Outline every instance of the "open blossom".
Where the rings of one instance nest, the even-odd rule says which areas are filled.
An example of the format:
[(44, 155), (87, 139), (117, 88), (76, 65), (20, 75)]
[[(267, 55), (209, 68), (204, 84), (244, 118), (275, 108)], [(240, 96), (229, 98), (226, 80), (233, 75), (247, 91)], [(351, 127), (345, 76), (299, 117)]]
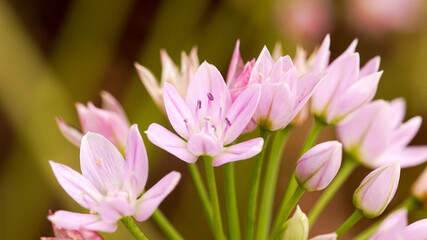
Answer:
[(344, 53), (343, 53), (328, 65), (330, 53), (329, 49), (330, 41), (329, 35), (327, 35), (324, 40), (317, 54), (314, 69), (325, 69), (328, 73), (313, 95), (312, 99), (311, 110), (318, 119), (328, 124), (337, 124), (353, 111), (367, 103), (374, 97), (382, 71), (378, 72), (380, 61), (380, 57), (375, 57), (368, 61), (360, 70), (360, 59), (359, 54), (355, 52), (357, 41), (353, 41)]
[(197, 47), (193, 47), (188, 55), (184, 52), (181, 53), (181, 68), (179, 69), (172, 60), (164, 49), (160, 51), (162, 70), (160, 82), (156, 79), (149, 69), (135, 62), (135, 67), (142, 82), (145, 87), (153, 100), (159, 109), (165, 112), (163, 101), (163, 88), (165, 83), (170, 83), (177, 89), (179, 94), (183, 97), (185, 97), (187, 90), (189, 84), (199, 66), (199, 60), (197, 54)]
[(405, 115), (405, 104), (404, 100), (399, 98), (389, 102), (382, 100), (377, 100), (364, 106), (356, 111), (343, 122), (336, 127), (337, 131), (338, 139), (343, 143), (344, 149), (364, 165), (373, 168), (385, 165), (394, 161), (400, 161), (402, 168), (415, 166), (424, 162), (427, 160), (427, 146), (407, 146), (417, 133), (421, 125), (422, 119), (418, 116), (412, 118), (404, 123), (402, 123)]
[(376, 217), (382, 214), (385, 209), (393, 198), (397, 189), (399, 181), (401, 168), (400, 167), (399, 162), (395, 162), (388, 165), (378, 168), (374, 170), (365, 177), (360, 185), (354, 193), (353, 198), (353, 202), (356, 208), (360, 209), (363, 213), (365, 217), (372, 218)]
[[(54, 233), (54, 237), (41, 237), (41, 240), (103, 240), (103, 239), (97, 232), (85, 229), (77, 230), (72, 230), (58, 227), (58, 226), (53, 223), (52, 224), (53, 231)], [(49, 209), (49, 217), (50, 215), (51, 217), (52, 213)]]
[(213, 166), (218, 166), (228, 162), (247, 159), (259, 153), (263, 145), (263, 138), (256, 138), (240, 143), (225, 147), (233, 142), (242, 132), (252, 117), (259, 100), (259, 86), (254, 85), (244, 90), (232, 103), (230, 93), (220, 73), (214, 66), (204, 62), (199, 68), (189, 86), (185, 100), (180, 95), (175, 87), (165, 82), (164, 91), (164, 101), (166, 110), (170, 123), (179, 136), (175, 135), (165, 128), (155, 123), (151, 124), (146, 132), (147, 136), (152, 143), (174, 155), (184, 161), (191, 163), (195, 163), (199, 156), (207, 155), (213, 157)]
[(329, 141), (327, 142), (321, 143), (308, 150), (297, 162), (295, 170), (295, 177), (300, 187), (307, 191), (319, 191), (327, 187), (337, 174), (341, 164), (342, 152), (342, 145), (337, 141)]
[(249, 80), (249, 85), (254, 84), (261, 84), (261, 94), (258, 106), (254, 114), (253, 119), (258, 126), (273, 131), (281, 129), (287, 126), (299, 112), (309, 99), (320, 82), (323, 74), (319, 71), (310, 72), (298, 78), (297, 70), (289, 56), (281, 57), (275, 62), (265, 46), (254, 64)]
[(420, 220), (411, 224), (408, 227), (408, 218), (406, 209), (401, 209), (396, 211), (391, 214), (382, 222), (380, 226), (377, 230), (368, 240), (387, 240), (391, 239), (396, 240), (423, 240), (427, 238), (427, 219)]
[(95, 231), (114, 232), (117, 226), (117, 221), (126, 216), (133, 216), (136, 220), (141, 221), (148, 219), (167, 195), (174, 189), (180, 178), (180, 173), (173, 171), (164, 177), (140, 197), (146, 185), (148, 173), (148, 161), (144, 144), (141, 136), (136, 125), (132, 125), (129, 131), (126, 147), (126, 155), (125, 159), (114, 145), (101, 135), (89, 132), (82, 138), (80, 152), (80, 162), (82, 174), (64, 165), (50, 161), (52, 169), (58, 181), (65, 191), (78, 203), (83, 207), (90, 210), (90, 214), (75, 213), (61, 210), (48, 217), (57, 227), (73, 230), (87, 229)]
[(120, 149), (124, 149), (126, 142), (128, 131), (130, 125), (126, 115), (122, 107), (116, 99), (112, 95), (104, 91), (101, 93), (102, 101), (102, 108), (97, 108), (93, 103), (89, 102), (86, 106), (80, 103), (76, 104), (77, 111), (80, 122), (82, 128), (82, 132), (71, 126), (65, 123), (63, 119), (59, 117), (57, 119), (57, 123), (62, 133), (70, 142), (79, 147), (84, 133), (89, 131), (98, 133), (104, 136), (112, 143)]

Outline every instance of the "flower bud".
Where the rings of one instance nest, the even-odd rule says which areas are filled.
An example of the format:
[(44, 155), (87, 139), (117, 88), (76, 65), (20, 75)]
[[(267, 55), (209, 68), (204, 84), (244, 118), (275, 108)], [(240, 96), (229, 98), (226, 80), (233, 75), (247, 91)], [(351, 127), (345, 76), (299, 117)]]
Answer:
[(310, 239), (311, 240), (336, 240), (337, 238), (337, 234), (335, 233), (329, 233), (331, 234), (327, 234), (319, 235), (315, 237)]
[(315, 146), (309, 150), (298, 160), (295, 171), (295, 177), (300, 187), (307, 191), (318, 191), (326, 188), (336, 175), (341, 165), (342, 153), (342, 145), (337, 141), (328, 141)]
[(290, 240), (299, 239), (304, 240), (308, 239), (309, 224), (308, 220), (306, 216), (301, 210), (299, 206), (297, 206), (297, 208), (294, 214), (285, 224), (286, 226), (283, 235), (282, 239), (285, 240)]
[(411, 188), (411, 192), (414, 197), (423, 202), (426, 202), (427, 200), (427, 167), (421, 174), (418, 178), (414, 183)]
[(394, 196), (397, 188), (400, 176), (400, 165), (398, 161), (393, 163), (376, 169), (370, 173), (365, 177), (360, 185), (356, 190), (353, 196), (353, 202), (356, 208), (360, 209), (363, 213), (365, 217), (369, 218), (373, 218), (379, 216), (385, 209)]

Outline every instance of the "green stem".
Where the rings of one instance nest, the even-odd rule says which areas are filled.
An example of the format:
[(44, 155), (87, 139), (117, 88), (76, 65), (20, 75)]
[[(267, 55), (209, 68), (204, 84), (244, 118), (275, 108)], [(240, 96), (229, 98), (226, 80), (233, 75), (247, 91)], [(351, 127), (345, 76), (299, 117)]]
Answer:
[(216, 239), (220, 240), (225, 239), (223, 232), (222, 222), (221, 217), (219, 201), (218, 196), (216, 183), (214, 170), (212, 164), (212, 158), (207, 156), (204, 157), (205, 162), (204, 162), (206, 174), (207, 183), (210, 196), (212, 204), (214, 227), (215, 231), (214, 232)]
[[(316, 118), (315, 118), (312, 126), (303, 146), (303, 147), (299, 156), (300, 157), (313, 146), (317, 139), (321, 131), (325, 126), (325, 123), (324, 123)], [(297, 186), (297, 184), (294, 171), (293, 171), (290, 178), (288, 182), (288, 186), (286, 188), (284, 197), (284, 201), (287, 202), (290, 198), (294, 192)]]
[(304, 190), (298, 186), (297, 187), (293, 194), (289, 200), (290, 201), (285, 201), (285, 199), (282, 201), (273, 229), (269, 239), (275, 239), (276, 237), (280, 232), (282, 224), (284, 223), (293, 209), (294, 208), (304, 192)]
[(336, 232), (338, 238), (339, 237), (341, 236), (348, 230), (363, 217), (363, 214), (361, 210), (357, 209), (356, 209), (350, 217), (338, 228)]
[(268, 231), (271, 223), (272, 212), (275, 192), (280, 165), (281, 160), (283, 153), (285, 144), (287, 140), (292, 127), (288, 126), (288, 127), (275, 133), (267, 165), (262, 196), (259, 219), (258, 220), (258, 229), (256, 237), (259, 240), (266, 239), (268, 235)]
[(196, 164), (192, 164), (187, 164), (189, 171), (191, 177), (194, 184), (200, 200), (208, 221), (210, 227), (213, 232), (215, 231), (214, 225), (213, 222), (213, 212), (211, 203), (209, 199), (204, 185), (198, 169)]
[(148, 240), (148, 238), (144, 235), (136, 224), (130, 216), (125, 216), (127, 217), (124, 217), (120, 220), (122, 223), (137, 240)]
[(255, 161), (253, 172), (251, 176), (252, 177), (250, 190), (249, 194), (248, 205), (246, 228), (246, 240), (252, 240), (254, 237), (255, 222), (256, 212), (257, 199), (259, 187), (263, 159), (268, 140), (271, 133), (267, 130), (261, 130), (261, 136), (264, 140), (264, 144), (262, 149), (260, 153), (256, 156)]
[(421, 205), (420, 201), (413, 196), (409, 196), (400, 204), (396, 207), (388, 214), (384, 216), (383, 216), (373, 224), (369, 226), (369, 227), (354, 238), (354, 240), (364, 240), (368, 239), (371, 235), (375, 233), (375, 232), (383, 221), (387, 217), (392, 213), (400, 209), (405, 208), (406, 208), (408, 212), (417, 209), (421, 207)]
[(227, 213), (229, 230), (230, 238), (232, 240), (240, 240), (241, 238), (240, 231), (239, 218), (237, 204), (236, 192), (235, 188), (234, 167), (234, 162), (226, 163), (224, 169), (225, 182), (226, 204)]
[(169, 239), (174, 240), (183, 240), (183, 238), (179, 233), (169, 221), (163, 214), (160, 210), (156, 210), (153, 214), (152, 217), (153, 219), (157, 225)]
[(344, 160), (340, 170), (334, 179), (330, 184), (327, 189), (323, 192), (321, 196), (317, 201), (313, 208), (312, 208), (308, 217), (310, 223), (310, 227), (313, 226), (318, 217), (323, 210), (332, 198), (348, 178), (354, 170), (359, 164), (354, 160), (347, 156)]

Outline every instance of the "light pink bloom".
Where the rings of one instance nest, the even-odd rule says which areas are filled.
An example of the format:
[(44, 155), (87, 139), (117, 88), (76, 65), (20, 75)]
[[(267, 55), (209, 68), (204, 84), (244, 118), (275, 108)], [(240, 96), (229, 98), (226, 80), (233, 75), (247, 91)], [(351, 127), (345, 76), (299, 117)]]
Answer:
[(298, 205), (297, 205), (296, 209), (292, 217), (288, 219), (284, 225), (286, 226), (283, 232), (281, 239), (284, 240), (305, 239), (309, 238), (308, 237), (309, 227), (309, 222), (307, 217), (303, 211), (302, 213), (302, 211)]
[(425, 204), (427, 203), (427, 168), (424, 169), (424, 170), (418, 178), (414, 183), (411, 188), (411, 194), (419, 200)]
[(247, 159), (257, 154), (261, 151), (263, 144), (262, 138), (257, 138), (226, 147), (225, 146), (231, 144), (242, 132), (252, 117), (259, 100), (259, 86), (252, 86), (243, 91), (232, 103), (230, 93), (220, 73), (214, 66), (204, 62), (199, 68), (189, 86), (185, 100), (180, 96), (175, 87), (170, 84), (165, 83), (163, 96), (166, 110), (170, 123), (179, 136), (175, 135), (165, 128), (155, 123), (151, 124), (146, 132), (147, 136), (152, 143), (174, 155), (184, 161), (190, 163), (195, 163), (199, 156), (207, 155), (213, 157), (213, 166), (218, 166), (228, 162)]
[(314, 69), (325, 69), (328, 73), (313, 95), (312, 100), (311, 110), (317, 118), (328, 124), (334, 124), (338, 123), (342, 120), (349, 114), (358, 108), (370, 101), (374, 97), (382, 71), (378, 72), (380, 62), (380, 58), (376, 57), (370, 60), (360, 69), (360, 63), (359, 54), (355, 52), (357, 40), (354, 40), (347, 49), (337, 58), (328, 65), (330, 53), (329, 49), (330, 41), (329, 35), (327, 35), (324, 40), (317, 54)]
[[(72, 230), (58, 227), (58, 226), (53, 223), (52, 224), (53, 231), (54, 233), (54, 237), (41, 237), (41, 240), (103, 240), (103, 239), (99, 234), (94, 231), (89, 230), (85, 229), (77, 230)], [(49, 217), (50, 215), (51, 217), (52, 213), (49, 209)]]
[(342, 153), (342, 145), (337, 141), (329, 141), (318, 144), (306, 152), (297, 162), (295, 170), (295, 177), (300, 187), (307, 191), (320, 191), (327, 187), (336, 175), (341, 165)]
[(387, 32), (408, 32), (416, 29), (419, 24), (424, 20), (423, 12), (425, 11), (425, 6), (422, 0), (348, 0), (346, 5), (348, 13), (348, 18), (352, 24), (361, 30), (365, 33), (375, 34)]
[(184, 52), (181, 53), (181, 68), (179, 69), (163, 48), (160, 52), (162, 68), (162, 72), (160, 82), (156, 79), (149, 69), (135, 62), (135, 67), (142, 82), (145, 87), (153, 100), (159, 109), (165, 112), (163, 101), (163, 88), (165, 83), (170, 83), (178, 90), (179, 94), (183, 97), (186, 95), (187, 89), (190, 82), (199, 66), (199, 60), (197, 54), (197, 47), (193, 47), (188, 55)]
[(415, 166), (424, 162), (427, 160), (427, 146), (407, 146), (415, 136), (421, 125), (422, 119), (418, 116), (412, 118), (404, 123), (402, 123), (405, 115), (405, 103), (403, 99), (396, 99), (390, 102), (382, 100), (377, 100), (364, 106), (356, 111), (344, 121), (336, 127), (338, 139), (342, 142), (344, 149), (364, 165), (369, 167), (374, 168), (396, 161), (400, 161), (402, 168)]
[(266, 47), (264, 47), (256, 61), (249, 80), (249, 84), (261, 84), (261, 95), (259, 103), (254, 115), (253, 120), (262, 128), (274, 131), (284, 128), (290, 123), (309, 99), (320, 82), (323, 74), (319, 71), (310, 72), (298, 78), (298, 73), (289, 56), (281, 57), (275, 62)]
[(82, 132), (71, 126), (65, 123), (63, 119), (59, 117), (57, 119), (57, 123), (62, 133), (70, 142), (79, 147), (84, 133), (89, 131), (98, 133), (102, 135), (120, 149), (124, 149), (126, 142), (128, 131), (130, 125), (126, 115), (122, 107), (116, 99), (112, 95), (104, 91), (101, 93), (102, 101), (102, 108), (95, 107), (93, 103), (89, 102), (86, 107), (80, 103), (76, 104), (78, 115), (82, 129)]
[(368, 240), (391, 240), (389, 239), (398, 240), (422, 240), (427, 239), (427, 219), (420, 220), (408, 226), (408, 218), (406, 209), (401, 209), (396, 211), (391, 214), (383, 221), (378, 229)]
[(335, 233), (329, 233), (331, 234), (327, 234), (319, 235), (315, 237), (310, 239), (311, 240), (336, 240), (337, 238), (337, 234)]
[(365, 217), (372, 218), (379, 216), (383, 212), (394, 196), (399, 182), (400, 174), (400, 166), (398, 162), (395, 162), (388, 165), (378, 168), (374, 170), (365, 177), (360, 185), (354, 193), (353, 198), (353, 202), (356, 207), (362, 211)]
[(50, 161), (51, 166), (58, 181), (65, 191), (78, 203), (83, 207), (90, 210), (90, 214), (83, 214), (59, 210), (47, 218), (59, 227), (74, 230), (86, 229), (95, 231), (114, 232), (117, 227), (116, 223), (124, 216), (132, 216), (138, 221), (143, 221), (148, 219), (167, 195), (174, 189), (180, 178), (180, 173), (173, 171), (164, 177), (140, 197), (146, 185), (148, 173), (148, 163), (146, 151), (143, 141), (136, 125), (132, 125), (129, 131), (126, 147), (126, 155), (125, 159), (114, 145), (101, 135), (89, 132), (83, 137), (80, 150), (80, 162), (82, 174), (64, 165)]

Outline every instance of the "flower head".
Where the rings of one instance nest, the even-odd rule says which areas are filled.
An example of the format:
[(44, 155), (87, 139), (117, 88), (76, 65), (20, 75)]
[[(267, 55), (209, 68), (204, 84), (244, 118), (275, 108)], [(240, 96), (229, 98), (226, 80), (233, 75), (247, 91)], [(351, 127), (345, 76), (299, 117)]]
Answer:
[(188, 55), (184, 52), (181, 53), (181, 70), (176, 66), (165, 50), (162, 49), (160, 52), (162, 68), (161, 80), (159, 85), (158, 79), (156, 79), (149, 69), (135, 62), (135, 67), (142, 82), (145, 87), (155, 103), (159, 109), (165, 112), (163, 101), (163, 88), (165, 83), (171, 84), (178, 90), (179, 94), (183, 97), (185, 96), (189, 84), (199, 66), (199, 60), (197, 54), (197, 47), (193, 47)]
[(328, 65), (330, 53), (329, 49), (330, 41), (329, 35), (327, 35), (324, 40), (317, 54), (314, 69), (326, 70), (327, 74), (313, 95), (311, 109), (315, 116), (328, 124), (336, 124), (343, 120), (347, 115), (368, 102), (374, 97), (382, 71), (378, 72), (380, 57), (373, 58), (360, 69), (359, 62), (360, 62), (359, 55), (355, 50), (357, 44), (357, 40), (353, 41), (346, 51)]
[(213, 157), (213, 165), (217, 166), (228, 162), (246, 159), (258, 154), (262, 148), (263, 142), (262, 138), (257, 138), (227, 147), (224, 146), (231, 144), (242, 132), (252, 117), (259, 100), (259, 87), (254, 85), (244, 90), (232, 103), (230, 93), (220, 73), (214, 66), (204, 62), (199, 68), (189, 86), (185, 100), (181, 98), (176, 89), (171, 85), (166, 83), (164, 90), (164, 101), (166, 110), (170, 123), (179, 136), (172, 133), (165, 128), (155, 123), (151, 124), (146, 132), (149, 139), (152, 143), (169, 152), (184, 161), (194, 163), (199, 156), (207, 155)]
[(298, 161), (296, 165), (295, 172), (295, 176), (300, 187), (307, 191), (319, 191), (327, 187), (337, 174), (341, 164), (342, 152), (342, 146), (339, 142), (335, 141), (329, 141), (317, 145), (312, 148), (305, 153)]
[(57, 119), (57, 123), (63, 135), (76, 146), (80, 146), (83, 135), (89, 131), (99, 133), (105, 137), (119, 149), (124, 149), (126, 142), (128, 131), (130, 125), (126, 115), (122, 107), (114, 97), (107, 92), (103, 91), (101, 94), (102, 100), (102, 108), (97, 108), (93, 103), (89, 102), (86, 106), (80, 103), (76, 104), (78, 115), (82, 129), (82, 132), (71, 126), (65, 123), (63, 119), (59, 117)]
[(74, 230), (86, 229), (95, 231), (114, 232), (118, 220), (125, 216), (133, 216), (136, 220), (141, 221), (148, 219), (167, 195), (174, 189), (180, 178), (180, 173), (174, 171), (168, 174), (140, 197), (145, 187), (148, 174), (148, 162), (145, 147), (140, 134), (136, 125), (132, 125), (129, 131), (126, 148), (126, 155), (125, 159), (116, 147), (103, 136), (95, 133), (88, 132), (81, 141), (80, 156), (81, 174), (64, 165), (50, 161), (52, 169), (58, 181), (65, 191), (78, 203), (83, 207), (90, 210), (90, 214), (83, 214), (59, 210), (47, 218), (59, 227)]
[(362, 107), (356, 111), (343, 122), (337, 126), (337, 131), (338, 139), (342, 142), (344, 149), (364, 165), (373, 168), (379, 167), (398, 160), (403, 168), (408, 167), (415, 166), (424, 162), (427, 160), (427, 146), (407, 146), (417, 133), (422, 121), (421, 117), (417, 116), (412, 118), (406, 122), (402, 124), (405, 114), (405, 103), (403, 99), (396, 99), (390, 102), (381, 100), (377, 100)]
[(373, 218), (379, 216), (383, 212), (394, 196), (399, 182), (400, 174), (400, 166), (398, 162), (393, 163), (376, 169), (370, 173), (364, 178), (359, 186), (354, 193), (353, 198), (353, 202), (355, 206), (363, 212), (364, 216), (369, 218)]

